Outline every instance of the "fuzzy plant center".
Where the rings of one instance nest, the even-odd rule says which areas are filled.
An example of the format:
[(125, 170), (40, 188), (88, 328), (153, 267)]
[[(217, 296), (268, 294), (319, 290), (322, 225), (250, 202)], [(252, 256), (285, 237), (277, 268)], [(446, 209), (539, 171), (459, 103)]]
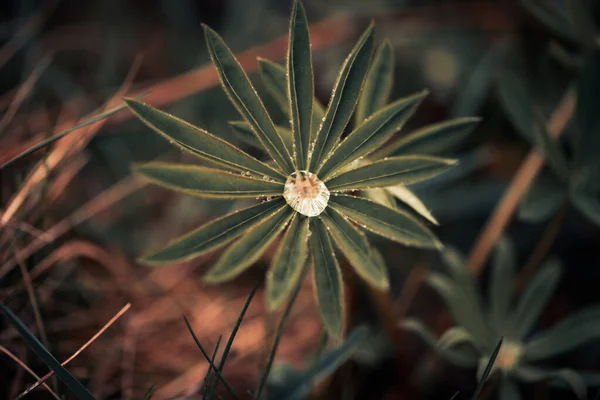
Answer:
[(324, 211), (329, 201), (330, 193), (324, 183), (313, 173), (306, 171), (297, 171), (288, 177), (284, 186), (283, 196), (289, 206), (301, 214), (310, 217), (318, 216)]
[(511, 369), (518, 363), (522, 353), (522, 346), (518, 343), (508, 341), (503, 343), (497, 357), (497, 363), (499, 367), (505, 370)]

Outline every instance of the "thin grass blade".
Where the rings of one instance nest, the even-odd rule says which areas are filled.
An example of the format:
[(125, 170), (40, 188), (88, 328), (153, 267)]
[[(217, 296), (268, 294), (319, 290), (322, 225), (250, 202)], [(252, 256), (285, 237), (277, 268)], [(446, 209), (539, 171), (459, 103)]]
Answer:
[(266, 297), (267, 307), (269, 311), (277, 310), (289, 296), (298, 282), (298, 280), (308, 254), (309, 219), (301, 216), (299, 213), (295, 213), (287, 229), (287, 231), (275, 255), (272, 263), (267, 274), (267, 282)]
[(494, 364), (502, 345), (503, 339), (504, 338), (500, 338), (484, 370), (483, 374), (480, 379), (473, 396), (473, 400), (477, 400), (479, 397), (485, 385), (489, 375), (492, 370)]
[(225, 251), (217, 262), (207, 273), (204, 277), (205, 282), (214, 284), (223, 282), (232, 279), (249, 267), (262, 255), (267, 248), (276, 238), (291, 218), (293, 214), (293, 210), (285, 204), (272, 215), (250, 230), (240, 239)]
[(23, 323), (10, 309), (0, 302), (0, 309), (6, 316), (12, 327), (22, 336), (26, 343), (37, 356), (41, 358), (44, 363), (62, 380), (69, 389), (78, 399), (85, 400), (94, 400), (93, 395), (67, 370), (54, 357), (29, 330)]
[(141, 164), (134, 165), (134, 172), (151, 182), (166, 188), (190, 195), (211, 198), (252, 198), (272, 196), (280, 196), (283, 192), (283, 184), (265, 179), (259, 179), (249, 176), (245, 176), (216, 169), (192, 165), (184, 165), (159, 162)]
[(212, 354), (211, 358), (211, 362), (210, 364), (204, 380), (204, 389), (202, 399), (205, 400), (209, 398), (209, 389), (212, 382), (212, 366), (215, 365), (216, 360), (216, 356), (219, 348), (222, 337), (222, 335), (219, 335)]
[(357, 103), (368, 70), (374, 45), (373, 23), (371, 23), (345, 61), (333, 90), (331, 98), (322, 123), (314, 141), (314, 145), (309, 170), (312, 170), (322, 162), (337, 143), (350, 119)]
[(393, 48), (389, 40), (385, 40), (379, 47), (374, 56), (373, 61), (366, 77), (364, 86), (357, 105), (355, 116), (355, 126), (359, 126), (370, 116), (385, 106), (389, 99), (393, 87), (394, 69), (395, 60)]
[(251, 82), (232, 52), (219, 35), (213, 30), (207, 26), (203, 25), (206, 40), (210, 56), (216, 68), (222, 83), (223, 88), (233, 104), (245, 120), (249, 123), (266, 150), (285, 174), (293, 173), (294, 168), (290, 154), (285, 146), (264, 106)]
[(316, 300), (324, 327), (330, 336), (338, 340), (343, 337), (344, 327), (344, 295), (341, 271), (335, 256), (334, 250), (325, 225), (318, 217), (311, 219), (311, 227), (310, 246), (313, 262), (313, 276)]
[(229, 242), (244, 232), (259, 224), (268, 218), (285, 204), (283, 198), (277, 198), (230, 214), (210, 222), (184, 235), (173, 240), (166, 245), (143, 256), (140, 261), (149, 265), (161, 265), (190, 260)]

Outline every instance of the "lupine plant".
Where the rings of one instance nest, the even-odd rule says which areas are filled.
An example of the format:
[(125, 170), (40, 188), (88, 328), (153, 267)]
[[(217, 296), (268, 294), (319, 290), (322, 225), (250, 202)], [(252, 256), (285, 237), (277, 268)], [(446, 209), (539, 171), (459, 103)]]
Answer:
[[(203, 26), (208, 49), (225, 92), (247, 125), (255, 141), (269, 156), (270, 161), (262, 162), (216, 136), (139, 101), (127, 100), (127, 104), (140, 119), (179, 148), (207, 162), (212, 166), (180, 165), (153, 162), (134, 166), (138, 174), (156, 184), (191, 195), (213, 198), (257, 198), (258, 204), (215, 220), (144, 256), (143, 261), (150, 265), (168, 264), (191, 259), (233, 241), (204, 277), (206, 282), (215, 284), (233, 279), (253, 264), (283, 231), (283, 235), (267, 274), (267, 303), (270, 310), (277, 310), (299, 281), (306, 266), (312, 265), (317, 302), (324, 325), (333, 338), (341, 338), (344, 328), (343, 288), (340, 268), (332, 243), (334, 242), (358, 275), (375, 288), (386, 291), (389, 287), (386, 269), (372, 256), (373, 250), (366, 237), (356, 226), (405, 245), (429, 249), (441, 249), (441, 243), (426, 225), (408, 212), (380, 204), (353, 194), (362, 191), (414, 183), (439, 175), (453, 166), (457, 161), (434, 156), (406, 154), (375, 159), (356, 167), (360, 160), (382, 147), (412, 114), (424, 96), (423, 92), (398, 100), (374, 112), (362, 110), (353, 131), (346, 131), (363, 89), (375, 84), (369, 74), (374, 44), (373, 23), (368, 27), (342, 66), (326, 109), (322, 109), (314, 100), (314, 85), (308, 24), (303, 6), (297, 1), (292, 10), (285, 76), (285, 95), (290, 123), (288, 132), (276, 126), (247, 75), (221, 37), (211, 28)], [(280, 72), (278, 83), (283, 86)], [(263, 67), (271, 64), (263, 60)]]
[(449, 329), (438, 339), (417, 319), (402, 320), (402, 326), (416, 333), (429, 345), (437, 349), (443, 357), (451, 363), (463, 367), (476, 367), (479, 378), (501, 336), (503, 341), (492, 371), (500, 371), (502, 380), (499, 390), (500, 400), (516, 400), (521, 398), (516, 381), (527, 383), (543, 381), (566, 385), (581, 398), (585, 397), (588, 386), (599, 385), (600, 373), (577, 371), (568, 367), (556, 368), (541, 363), (567, 352), (594, 339), (600, 338), (600, 306), (592, 306), (575, 312), (562, 320), (553, 327), (536, 332), (535, 328), (540, 316), (560, 281), (562, 267), (558, 259), (548, 259), (529, 283), (513, 306), (514, 282), (516, 270), (516, 255), (512, 243), (506, 238), (500, 241), (496, 249), (493, 261), (487, 303), (483, 301), (476, 283), (465, 261), (458, 252), (448, 247), (443, 250), (443, 257), (448, 267), (449, 276), (439, 272), (432, 272), (427, 280), (428, 284), (437, 291), (445, 303), (457, 325)]

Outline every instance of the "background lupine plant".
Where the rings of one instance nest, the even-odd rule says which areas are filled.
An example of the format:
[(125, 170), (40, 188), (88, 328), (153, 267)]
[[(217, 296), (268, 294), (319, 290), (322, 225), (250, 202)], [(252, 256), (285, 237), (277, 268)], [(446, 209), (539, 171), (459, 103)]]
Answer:
[(462, 367), (477, 367), (477, 374), (479, 379), (500, 337), (503, 341), (492, 371), (501, 371), (502, 381), (499, 390), (500, 399), (513, 400), (521, 398), (515, 380), (527, 383), (544, 381), (567, 386), (581, 398), (585, 398), (588, 386), (597, 386), (600, 382), (600, 373), (576, 371), (568, 367), (561, 368), (539, 365), (544, 361), (560, 355), (594, 339), (600, 338), (600, 306), (591, 306), (570, 315), (551, 328), (534, 333), (536, 323), (560, 281), (562, 267), (556, 259), (547, 260), (528, 284), (513, 308), (514, 282), (516, 270), (516, 256), (512, 243), (504, 237), (499, 243), (494, 254), (487, 304), (482, 299), (478, 287), (465, 261), (459, 253), (448, 247), (444, 249), (443, 254), (450, 276), (433, 271), (427, 279), (429, 285), (437, 291), (447, 306), (457, 325), (447, 330), (439, 340), (417, 319), (407, 319), (402, 322), (402, 326), (416, 333), (430, 346), (436, 348), (447, 361)]
[(144, 261), (150, 264), (165, 264), (189, 259), (238, 238), (224, 253), (204, 278), (207, 282), (218, 283), (232, 279), (253, 264), (280, 233), (284, 233), (267, 276), (267, 301), (270, 309), (277, 309), (288, 296), (300, 278), (305, 266), (312, 260), (317, 299), (325, 326), (334, 337), (341, 337), (343, 329), (343, 291), (341, 273), (332, 245), (332, 239), (362, 279), (377, 288), (388, 290), (387, 272), (373, 259), (368, 241), (355, 225), (406, 245), (440, 249), (441, 243), (425, 225), (404, 211), (383, 206), (367, 199), (344, 194), (354, 191), (408, 184), (427, 179), (448, 170), (456, 161), (425, 155), (407, 155), (387, 157), (347, 171), (348, 166), (380, 147), (398, 130), (423, 97), (422, 93), (395, 102), (368, 117), (341, 141), (341, 136), (352, 115), (367, 76), (374, 45), (373, 24), (368, 27), (344, 63), (325, 111), (314, 105), (314, 88), (308, 25), (302, 4), (296, 2), (292, 11), (286, 72), (286, 83), (291, 129), (290, 135), (278, 131), (246, 74), (220, 36), (205, 25), (205, 34), (209, 52), (228, 96), (273, 162), (263, 163), (215, 136), (141, 102), (128, 100), (128, 105), (139, 118), (179, 147), (212, 163), (215, 167), (150, 163), (136, 166), (134, 170), (154, 183), (192, 195), (221, 198), (262, 198), (259, 204), (216, 220), (145, 256)]

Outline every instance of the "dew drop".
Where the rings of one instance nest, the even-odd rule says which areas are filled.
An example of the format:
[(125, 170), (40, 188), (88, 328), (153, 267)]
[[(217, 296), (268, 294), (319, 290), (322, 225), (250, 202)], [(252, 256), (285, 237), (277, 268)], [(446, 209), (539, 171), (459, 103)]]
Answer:
[(284, 186), (283, 196), (288, 204), (296, 211), (305, 216), (312, 217), (320, 215), (326, 208), (330, 196), (330, 192), (322, 181), (314, 174), (307, 171), (300, 171), (292, 174), (288, 177)]

